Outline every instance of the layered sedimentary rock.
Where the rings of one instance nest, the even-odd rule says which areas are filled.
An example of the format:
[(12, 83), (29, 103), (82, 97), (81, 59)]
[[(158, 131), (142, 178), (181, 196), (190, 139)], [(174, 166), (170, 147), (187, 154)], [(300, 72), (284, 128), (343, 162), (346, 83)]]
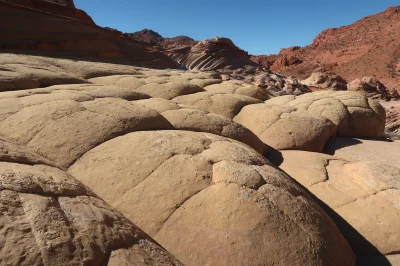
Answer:
[(11, 3), (11, 1), (0, 1), (0, 50), (26, 51), (46, 53), (50, 53), (58, 56), (67, 57), (76, 56), (80, 57), (101, 58), (105, 59), (112, 58), (124, 58), (125, 62), (120, 62), (123, 64), (128, 62), (158, 68), (170, 68), (175, 67), (175, 63), (165, 55), (146, 45), (117, 35), (107, 30), (90, 23), (64, 15), (58, 15), (57, 12), (43, 12), (41, 6), (60, 6), (61, 10), (70, 7), (51, 3), (53, 1), (26, 1), (34, 5), (31, 7)]
[(49, 13), (77, 19), (92, 25), (96, 25), (95, 24), (91, 17), (87, 13), (82, 10), (76, 8), (73, 0), (4, 0), (1, 2), (7, 2), (28, 7)]
[(252, 63), (247, 53), (236, 46), (234, 44), (230, 39), (215, 37), (214, 38), (200, 42), (192, 46), (179, 47), (167, 50), (164, 52), (167, 54), (181, 65), (190, 70), (214, 70), (228, 66), (237, 67), (241, 67), (245, 65), (251, 65)]

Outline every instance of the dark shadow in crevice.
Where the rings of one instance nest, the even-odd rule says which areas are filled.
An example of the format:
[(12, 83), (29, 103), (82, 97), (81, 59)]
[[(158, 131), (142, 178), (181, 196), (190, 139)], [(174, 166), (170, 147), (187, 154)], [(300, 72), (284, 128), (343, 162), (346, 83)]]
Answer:
[(268, 153), (266, 157), (269, 161), (277, 167), (278, 167), (283, 163), (284, 159), (281, 152), (269, 146), (268, 149)]
[[(333, 137), (328, 140), (325, 145), (324, 152), (325, 153), (330, 155), (334, 155), (336, 150), (338, 150), (345, 147), (354, 146), (362, 143), (362, 140), (353, 138), (335, 138)], [(340, 139), (340, 142), (337, 141), (337, 139)]]
[(312, 196), (322, 208), (330, 217), (334, 221), (336, 225), (351, 247), (357, 258), (356, 266), (370, 266), (374, 265), (385, 266), (391, 266), (391, 264), (385, 256), (370, 242), (366, 239), (351, 225), (336, 212), (331, 208), (323, 202), (313, 195)]
[[(393, 266), (385, 256), (370, 242), (366, 239), (351, 225), (344, 219), (335, 211), (322, 201), (310, 192), (310, 191), (284, 171), (280, 169), (282, 171), (286, 174), (312, 198), (333, 221), (349, 244), (357, 258), (356, 265), (359, 266)], [(272, 160), (278, 159), (277, 163), (280, 160), (279, 153), (281, 157), (283, 155), (278, 151), (274, 152)]]

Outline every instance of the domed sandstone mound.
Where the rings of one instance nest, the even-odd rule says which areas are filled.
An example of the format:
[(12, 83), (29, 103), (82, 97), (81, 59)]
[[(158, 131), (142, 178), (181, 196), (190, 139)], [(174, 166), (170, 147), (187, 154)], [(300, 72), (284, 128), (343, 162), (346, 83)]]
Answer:
[[(252, 132), (228, 118), (197, 109), (195, 107), (178, 105), (177, 103), (159, 98), (151, 98), (147, 94), (124, 87), (120, 87), (118, 82), (117, 86), (94, 84), (82, 84), (60, 85), (34, 89), (4, 92), (0, 94), (0, 136), (7, 140), (28, 146), (43, 156), (54, 161), (61, 167), (68, 167), (84, 153), (105, 141), (132, 131), (158, 129), (181, 129), (213, 133), (241, 141), (251, 146), (262, 154), (266, 153), (266, 145), (257, 138)], [(172, 70), (158, 71), (141, 68), (134, 68), (124, 67), (122, 71), (131, 71), (132, 75), (99, 77), (95, 79), (107, 78), (121, 80), (125, 78), (134, 79), (138, 76), (145, 80), (149, 78), (166, 77), (170, 79), (195, 80), (205, 80), (212, 76), (202, 73), (189, 74), (185, 72)], [(166, 93), (154, 86), (152, 90), (148, 90), (148, 94)], [(106, 66), (94, 64), (92, 72)], [(67, 60), (56, 61), (58, 65), (71, 63)], [(176, 94), (185, 93), (177, 87), (171, 87), (177, 89)], [(261, 102), (255, 99), (247, 97), (252, 102)], [(190, 86), (195, 87), (201, 90), (199, 86), (186, 83)], [(81, 73), (78, 67), (75, 73)], [(54, 62), (48, 59), (49, 64)], [(161, 111), (163, 105), (167, 106)]]
[(174, 98), (173, 101), (177, 103), (190, 106), (213, 113), (221, 115), (226, 117), (231, 118), (235, 117), (244, 106), (257, 103), (262, 103), (262, 101), (248, 96), (237, 94), (225, 94), (206, 92), (200, 92), (194, 94), (181, 96)]
[(269, 105), (284, 105), (296, 108), (298, 110), (305, 110), (310, 113), (320, 115), (332, 121), (337, 127), (337, 136), (362, 137), (381, 137), (384, 132), (386, 115), (383, 107), (376, 101), (368, 98), (361, 94), (356, 92), (340, 91), (321, 91), (297, 96), (283, 96), (274, 98), (265, 102)]
[(291, 149), (295, 149), (322, 152), (325, 144), (328, 139), (336, 134), (336, 125), (326, 118), (319, 115), (315, 114), (289, 106), (269, 105), (263, 103), (245, 106), (234, 119), (234, 121), (243, 125), (248, 128), (253, 132), (266, 144), (278, 150)]
[(200, 73), (187, 74), (182, 71), (179, 72), (169, 71), (142, 70), (139, 75), (118, 75), (108, 76), (91, 79), (89, 81), (97, 84), (112, 85), (133, 90), (139, 92), (145, 93), (155, 98), (171, 99), (182, 95), (191, 94), (204, 91), (203, 87), (208, 85), (223, 82), (219, 79), (216, 79), (214, 74)]
[(0, 258), (2, 264), (7, 265), (118, 265), (122, 263), (130, 265), (182, 265), (137, 227), (111, 208), (72, 176), (54, 167), (47, 165), (47, 160), (23, 148), (0, 140), (0, 206), (1, 210), (0, 219)]
[(258, 99), (264, 101), (274, 97), (272, 93), (265, 89), (261, 88), (257, 86), (247, 84), (243, 82), (237, 81), (228, 81), (217, 84), (211, 85), (204, 87), (205, 90), (209, 92), (215, 93), (236, 94), (243, 95)]
[[(390, 150), (395, 151), (399, 143), (395, 143), (391, 146), (386, 147), (375, 141), (374, 157), (379, 153), (387, 151), (385, 158), (386, 163), (366, 160), (361, 161), (353, 160), (349, 161), (343, 158), (340, 153), (336, 156), (300, 151), (282, 151), (283, 161), (280, 168), (290, 175), (328, 206), (327, 211), (348, 241), (361, 263), (375, 261), (376, 265), (384, 265), (385, 258), (381, 255), (386, 255), (390, 259), (400, 252), (400, 226), (399, 222), (400, 216), (400, 169), (398, 164), (387, 160), (387, 158), (396, 158), (395, 156), (391, 157)], [(359, 140), (358, 143), (353, 142), (356, 148), (346, 148), (359, 155), (364, 145), (363, 140)]]
[(0, 132), (0, 136), (11, 141), (26, 145), (45, 157), (54, 161), (63, 167), (67, 167), (87, 151), (107, 140), (131, 131), (155, 129), (169, 129), (171, 127), (167, 120), (161, 116), (158, 112), (138, 104), (121, 99), (111, 98), (105, 98), (84, 102), (78, 102), (69, 100), (53, 101), (27, 107), (1, 121)]
[(187, 265), (354, 265), (354, 258), (351, 251), (333, 223), (303, 191), (286, 175), (275, 168), (261, 155), (249, 147), (236, 141), (211, 134), (185, 131), (151, 131), (131, 133), (106, 142), (88, 152), (69, 168), (69, 173), (74, 175), (137, 224), (172, 252), (176, 256)]

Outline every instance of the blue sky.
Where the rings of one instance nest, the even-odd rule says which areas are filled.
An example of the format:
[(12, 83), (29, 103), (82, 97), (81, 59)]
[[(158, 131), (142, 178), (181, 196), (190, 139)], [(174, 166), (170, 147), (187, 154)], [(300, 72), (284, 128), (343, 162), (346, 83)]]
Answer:
[(173, 0), (75, 0), (75, 5), (89, 14), (98, 25), (112, 27), (124, 32), (133, 32), (147, 28), (158, 32), (165, 37), (173, 37), (179, 35), (186, 35), (197, 40), (203, 40), (216, 36), (227, 37), (233, 40), (236, 45), (252, 54), (265, 54), (278, 53), (280, 49), (296, 45), (304, 46), (310, 43), (323, 29), (342, 26), (350, 24), (365, 16), (383, 11), (390, 6), (400, 5), (399, 0), (337, 0), (333, 1), (319, 0), (277, 0), (273, 1), (259, 0)]

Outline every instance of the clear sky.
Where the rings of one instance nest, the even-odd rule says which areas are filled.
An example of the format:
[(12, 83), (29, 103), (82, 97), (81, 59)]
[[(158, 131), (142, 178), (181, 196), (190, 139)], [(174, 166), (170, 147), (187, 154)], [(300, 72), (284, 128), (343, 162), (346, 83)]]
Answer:
[(236, 45), (252, 54), (265, 54), (278, 53), (280, 49), (296, 45), (302, 46), (310, 44), (314, 38), (323, 30), (327, 28), (337, 27), (350, 24), (365, 16), (384, 11), (387, 7), (400, 5), (400, 0), (278, 0), (272, 1), (262, 0), (148, 0), (75, 0), (76, 7), (85, 10), (99, 26), (108, 26), (124, 32), (134, 32), (146, 28), (151, 29), (166, 37), (173, 37), (179, 35), (186, 35), (197, 40), (203, 40), (216, 36), (227, 37), (233, 40)]

